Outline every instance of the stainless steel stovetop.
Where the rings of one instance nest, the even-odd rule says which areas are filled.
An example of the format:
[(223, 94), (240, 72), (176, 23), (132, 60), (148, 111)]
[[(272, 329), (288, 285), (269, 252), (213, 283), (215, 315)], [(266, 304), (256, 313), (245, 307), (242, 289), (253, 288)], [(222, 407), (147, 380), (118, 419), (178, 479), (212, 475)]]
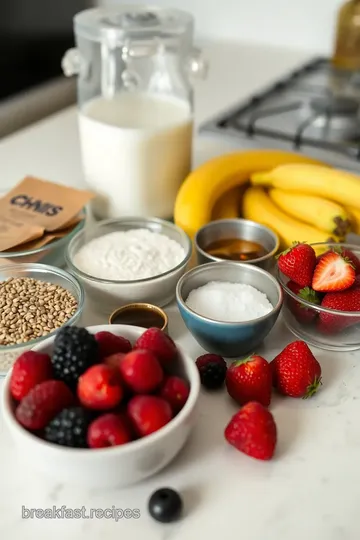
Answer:
[(244, 102), (235, 104), (232, 108), (221, 113), (200, 126), (200, 133), (226, 136), (239, 139), (240, 145), (287, 149), (304, 153), (343, 168), (356, 171), (360, 170), (360, 76), (336, 72), (326, 58), (317, 58), (293, 71), (264, 90), (252, 96)]

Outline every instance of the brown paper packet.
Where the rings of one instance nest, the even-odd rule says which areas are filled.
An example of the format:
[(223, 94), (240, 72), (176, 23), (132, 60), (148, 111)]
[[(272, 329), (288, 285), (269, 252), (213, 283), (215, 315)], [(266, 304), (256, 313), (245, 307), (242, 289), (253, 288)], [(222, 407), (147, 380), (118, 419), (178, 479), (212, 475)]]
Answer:
[[(6, 225), (8, 237), (11, 237), (13, 227), (9, 226), (9, 223), (14, 223), (14, 226), (27, 225), (35, 225), (44, 229), (49, 232), (66, 227), (75, 220), (82, 209), (94, 196), (91, 192), (76, 189), (56, 184), (43, 180), (29, 176), (24, 179), (7, 194), (0, 199), (0, 230)], [(25, 235), (21, 243), (28, 241)], [(18, 235), (16, 240), (18, 245)]]
[(25, 242), (29, 242), (42, 237), (44, 233), (44, 228), (40, 226), (35, 225), (19, 224), (4, 220), (3, 221), (0, 216), (0, 251), (5, 251), (12, 247), (21, 245)]

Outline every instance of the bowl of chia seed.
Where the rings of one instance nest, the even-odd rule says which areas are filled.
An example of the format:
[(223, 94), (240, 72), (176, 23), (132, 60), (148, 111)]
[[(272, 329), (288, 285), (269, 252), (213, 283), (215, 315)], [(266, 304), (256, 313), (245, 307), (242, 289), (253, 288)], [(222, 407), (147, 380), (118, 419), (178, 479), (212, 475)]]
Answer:
[(51, 335), (55, 334), (60, 327), (67, 325), (74, 325), (79, 321), (84, 305), (84, 290), (76, 278), (64, 270), (43, 264), (31, 263), (22, 263), (20, 264), (7, 264), (0, 267), (0, 377), (4, 377), (20, 354), (30, 349)]

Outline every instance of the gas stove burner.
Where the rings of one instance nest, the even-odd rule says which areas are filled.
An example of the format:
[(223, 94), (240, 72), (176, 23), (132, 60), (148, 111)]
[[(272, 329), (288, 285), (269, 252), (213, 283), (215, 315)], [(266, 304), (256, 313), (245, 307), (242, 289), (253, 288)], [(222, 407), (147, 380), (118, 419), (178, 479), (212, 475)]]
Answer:
[(315, 98), (310, 101), (310, 105), (313, 110), (316, 114), (330, 116), (342, 116), (353, 117), (357, 115), (359, 109), (360, 103), (356, 99), (348, 97), (330, 97), (326, 98)]

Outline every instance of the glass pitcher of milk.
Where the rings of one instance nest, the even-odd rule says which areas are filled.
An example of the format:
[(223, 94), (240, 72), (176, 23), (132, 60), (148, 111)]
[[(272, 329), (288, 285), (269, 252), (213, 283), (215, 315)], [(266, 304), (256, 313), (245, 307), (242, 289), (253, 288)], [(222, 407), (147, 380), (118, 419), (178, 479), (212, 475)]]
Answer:
[(76, 48), (66, 51), (62, 64), (65, 75), (78, 77), (78, 113), (83, 169), (87, 184), (96, 195), (93, 205), (94, 216), (100, 219), (132, 215), (171, 218), (178, 189), (191, 169), (193, 110), (192, 75), (206, 76), (206, 65), (199, 50), (193, 47), (194, 20), (190, 14), (177, 10), (141, 6), (121, 5), (116, 7), (88, 9), (79, 13), (74, 17)]

